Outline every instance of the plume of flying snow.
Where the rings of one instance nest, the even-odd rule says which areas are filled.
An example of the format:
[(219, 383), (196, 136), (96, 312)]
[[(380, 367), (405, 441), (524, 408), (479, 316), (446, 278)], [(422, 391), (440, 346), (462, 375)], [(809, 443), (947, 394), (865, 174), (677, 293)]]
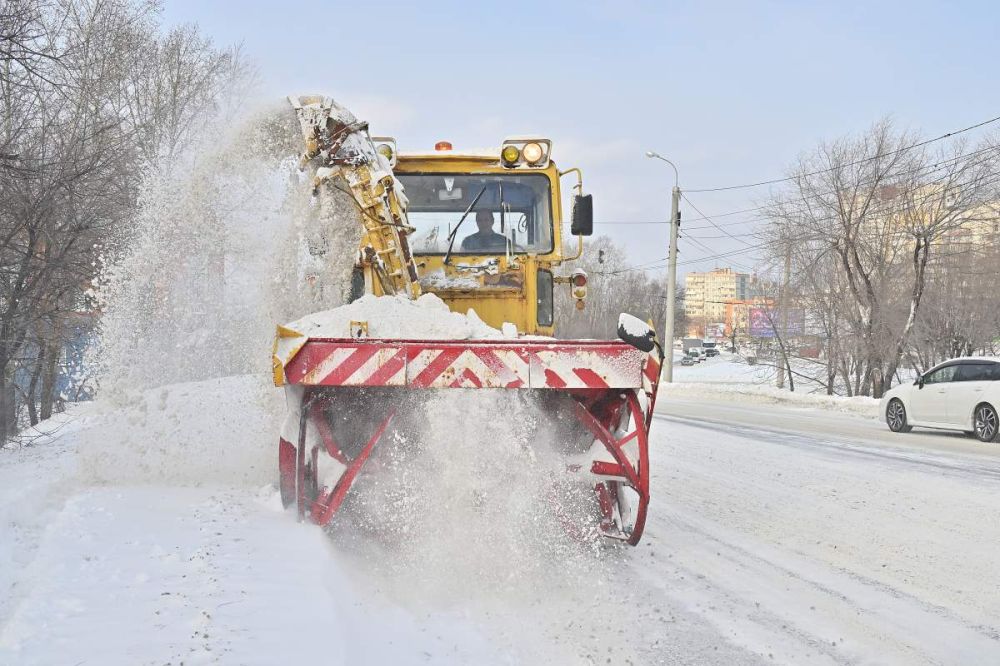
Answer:
[(294, 113), (287, 103), (216, 124), (195, 151), (152, 169), (146, 174), (134, 226), (120, 242), (125, 251), (112, 259), (95, 295), (102, 307), (101, 336), (90, 358), (99, 368), (99, 387), (107, 398), (171, 383), (269, 370), (269, 350), (275, 324), (345, 303), (344, 275), (349, 275), (358, 243), (349, 248), (339, 228), (360, 229), (359, 213), (347, 193), (329, 185), (313, 193), (314, 168), (298, 169), (303, 140)]
[[(100, 397), (115, 416), (90, 444), (82, 464), (93, 480), (104, 483), (163, 481), (179, 484), (228, 483), (250, 487), (276, 481), (277, 438), (282, 418), (280, 389), (267, 386), (274, 326), (342, 306), (357, 247), (338, 228), (360, 229), (357, 207), (339, 187), (313, 192), (313, 172), (299, 170), (302, 135), (291, 109), (283, 105), (239, 119), (225, 119), (198, 151), (147, 173), (136, 223), (95, 292), (103, 308), (101, 341), (91, 353), (100, 368)], [(512, 596), (537, 602), (549, 593), (576, 603), (597, 604), (596, 597), (579, 600), (577, 593), (606, 579), (609, 548), (595, 533), (593, 490), (567, 471), (567, 460), (583, 460), (591, 441), (576, 432), (568, 397), (556, 395), (537, 396), (518, 391), (452, 390), (419, 392), (388, 402), (370, 401), (366, 409), (398, 409), (399, 416), (378, 446), (331, 528), (338, 549), (398, 596), (419, 596), (448, 604), (472, 597), (483, 603), (501, 603)], [(427, 316), (440, 309), (442, 331), (458, 326), (469, 338), (501, 335), (474, 319), (457, 322), (434, 296), (417, 302), (399, 301), (398, 308), (418, 308)], [(319, 324), (339, 321), (335, 315), (306, 317)], [(356, 307), (377, 307), (366, 300)]]

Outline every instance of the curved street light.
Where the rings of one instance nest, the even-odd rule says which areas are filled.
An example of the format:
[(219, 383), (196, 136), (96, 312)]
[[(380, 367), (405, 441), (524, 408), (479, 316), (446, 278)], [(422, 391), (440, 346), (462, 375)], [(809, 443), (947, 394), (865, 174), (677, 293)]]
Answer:
[(675, 187), (679, 187), (679, 180), (678, 171), (676, 166), (673, 162), (654, 151), (647, 151), (645, 155), (649, 158), (653, 158), (661, 160), (665, 162), (670, 165), (673, 169), (675, 174)]
[(675, 176), (675, 183), (672, 191), (670, 221), (670, 237), (668, 257), (666, 320), (664, 324), (664, 339), (665, 355), (663, 379), (666, 383), (671, 383), (673, 378), (673, 359), (674, 319), (676, 284), (677, 244), (678, 240), (680, 191), (678, 170), (673, 162), (654, 151), (646, 151), (646, 157), (658, 159), (670, 165), (673, 169)]

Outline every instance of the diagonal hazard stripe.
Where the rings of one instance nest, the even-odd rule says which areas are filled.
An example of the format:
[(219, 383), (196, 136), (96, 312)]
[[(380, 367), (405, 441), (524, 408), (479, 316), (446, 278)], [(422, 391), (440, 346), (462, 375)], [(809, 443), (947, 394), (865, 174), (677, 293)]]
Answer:
[(330, 348), (327, 354), (317, 361), (313, 359), (314, 354), (310, 354), (303, 359), (301, 367), (301, 375), (300, 383), (304, 384), (313, 385), (318, 384), (322, 378), (346, 360), (353, 352), (353, 348)]
[(406, 362), (406, 348), (401, 348), (392, 357), (373, 372), (364, 382), (368, 386), (379, 386), (389, 384), (397, 374), (405, 368)]
[(608, 388), (609, 386), (603, 377), (593, 370), (586, 368), (574, 368), (573, 372), (584, 384), (587, 388)]
[(450, 387), (455, 388), (482, 388), (483, 384), (479, 376), (469, 368), (465, 368), (463, 372), (450, 384)]
[(658, 377), (660, 369), (660, 365), (657, 359), (651, 357), (647, 359), (644, 370), (645, 377), (651, 382), (655, 382)]
[[(497, 381), (488, 383), (499, 387), (516, 388), (522, 385), (527, 377), (527, 364), (515, 353), (505, 352), (502, 359), (493, 349), (475, 349), (473, 352), (486, 368), (490, 372), (496, 377)], [(517, 364), (514, 368), (509, 363)], [(518, 373), (518, 369), (523, 370)]]
[(437, 356), (432, 360), (417, 374), (409, 379), (409, 384), (416, 387), (427, 387), (433, 384), (436, 379), (447, 369), (464, 350), (462, 348), (441, 350)]
[(562, 388), (566, 387), (566, 382), (553, 370), (546, 368), (544, 371), (545, 381), (545, 385), (552, 388)]
[(356, 371), (378, 352), (378, 348), (374, 346), (357, 347), (354, 352), (322, 378), (317, 384), (330, 385), (337, 385), (344, 384), (351, 376)]

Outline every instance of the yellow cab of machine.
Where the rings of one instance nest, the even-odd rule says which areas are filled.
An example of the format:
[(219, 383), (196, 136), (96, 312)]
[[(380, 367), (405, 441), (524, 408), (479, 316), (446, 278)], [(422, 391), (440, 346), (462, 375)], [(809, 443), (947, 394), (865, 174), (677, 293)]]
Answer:
[[(457, 312), (473, 309), (484, 322), (498, 329), (505, 322), (513, 323), (522, 334), (554, 335), (554, 283), (568, 283), (579, 308), (583, 307), (588, 276), (581, 270), (567, 277), (554, 277), (553, 269), (582, 255), (583, 236), (592, 234), (592, 196), (582, 194), (582, 174), (577, 167), (560, 172), (551, 158), (552, 142), (542, 138), (512, 138), (504, 141), (499, 151), (454, 151), (449, 142), (439, 142), (432, 153), (398, 154), (393, 138), (373, 137), (378, 152), (389, 161), (398, 180), (404, 185), (408, 225), (414, 229), (408, 236), (422, 291), (435, 293)], [(560, 176), (576, 173), (571, 234), (578, 236), (577, 251), (571, 256), (564, 256)]]

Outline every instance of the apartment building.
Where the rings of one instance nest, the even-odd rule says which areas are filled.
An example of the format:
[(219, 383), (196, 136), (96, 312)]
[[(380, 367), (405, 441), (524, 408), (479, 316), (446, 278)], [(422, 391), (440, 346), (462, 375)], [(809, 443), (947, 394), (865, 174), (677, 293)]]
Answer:
[(737, 272), (730, 268), (719, 268), (712, 271), (701, 273), (688, 273), (685, 278), (685, 296), (684, 301), (685, 313), (689, 321), (690, 328), (689, 332), (695, 335), (702, 335), (714, 324), (726, 322), (726, 302), (747, 300), (750, 296), (750, 274)]

